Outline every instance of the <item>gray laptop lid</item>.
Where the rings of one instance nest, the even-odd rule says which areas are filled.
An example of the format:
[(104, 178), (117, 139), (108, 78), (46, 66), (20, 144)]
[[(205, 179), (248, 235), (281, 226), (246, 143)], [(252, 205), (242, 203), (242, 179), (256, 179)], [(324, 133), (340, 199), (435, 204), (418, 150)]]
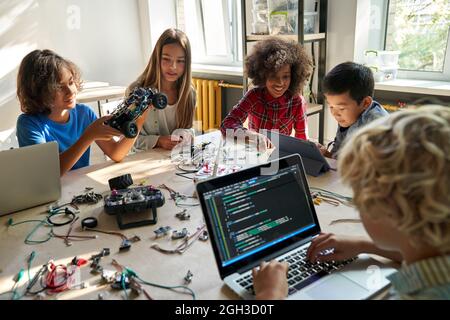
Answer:
[(54, 142), (50, 142), (15, 149), (0, 151), (0, 175), (1, 179), (0, 188), (0, 216), (6, 214), (36, 206), (42, 204), (57, 200), (61, 195), (60, 173), (58, 143)]

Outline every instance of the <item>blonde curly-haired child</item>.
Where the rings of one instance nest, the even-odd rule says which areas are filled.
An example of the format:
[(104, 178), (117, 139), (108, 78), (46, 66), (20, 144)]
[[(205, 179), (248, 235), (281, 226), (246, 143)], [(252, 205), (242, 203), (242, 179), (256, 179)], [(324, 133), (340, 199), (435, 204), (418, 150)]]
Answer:
[[(364, 226), (372, 240), (338, 236), (331, 234), (322, 234), (314, 239), (308, 251), (308, 258), (313, 261), (342, 260), (364, 252), (376, 254), (402, 262), (401, 269), (388, 277), (392, 284), (390, 299), (450, 299), (450, 107), (428, 106), (413, 110), (405, 110), (375, 121), (359, 131), (343, 146), (338, 162), (341, 178), (352, 187), (354, 194), (354, 202), (358, 209)], [(259, 270), (254, 270), (254, 285), (257, 297), (261, 299), (280, 299), (287, 295), (286, 271), (289, 266), (273, 261), (268, 264), (264, 263)], [(334, 248), (334, 253), (323, 256), (318, 253)]]

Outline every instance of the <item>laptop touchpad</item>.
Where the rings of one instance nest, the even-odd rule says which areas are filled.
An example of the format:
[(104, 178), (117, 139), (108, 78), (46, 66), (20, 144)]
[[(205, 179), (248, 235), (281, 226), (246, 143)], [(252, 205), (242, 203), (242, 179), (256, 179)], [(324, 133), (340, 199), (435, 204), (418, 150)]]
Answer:
[(366, 289), (353, 282), (345, 277), (338, 274), (334, 274), (327, 277), (322, 282), (316, 283), (318, 284), (305, 289), (304, 293), (311, 299), (326, 300), (335, 300), (342, 299), (343, 296), (346, 299), (360, 299), (366, 297), (368, 293)]

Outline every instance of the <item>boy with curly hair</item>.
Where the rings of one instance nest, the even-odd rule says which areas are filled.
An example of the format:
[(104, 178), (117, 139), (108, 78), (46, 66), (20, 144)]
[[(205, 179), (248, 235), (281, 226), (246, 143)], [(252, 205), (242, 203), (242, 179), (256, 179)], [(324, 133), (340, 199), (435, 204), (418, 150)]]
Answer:
[[(104, 123), (112, 116), (105, 116), (98, 119), (94, 112), (86, 105), (76, 103), (76, 96), (81, 87), (81, 75), (77, 66), (72, 62), (64, 58), (51, 50), (35, 50), (26, 55), (21, 62), (17, 78), (17, 94), (22, 112), (17, 119), (17, 136), (20, 147), (54, 141), (58, 143), (61, 176), (70, 170), (78, 169), (89, 165), (90, 153), (90, 146), (94, 141), (105, 154), (116, 162), (120, 162), (127, 154), (136, 139), (125, 138), (121, 132)], [(148, 112), (147, 110), (136, 120), (139, 131)], [(121, 137), (119, 141), (115, 141), (112, 137)]]
[(261, 129), (276, 130), (285, 135), (290, 135), (294, 128), (296, 138), (307, 139), (306, 101), (300, 94), (302, 89), (312, 72), (312, 62), (300, 44), (294, 41), (286, 41), (279, 38), (274, 37), (256, 43), (251, 53), (245, 58), (245, 71), (255, 87), (248, 91), (222, 122), (221, 129), (223, 136), (227, 130), (244, 130), (243, 125), (248, 116), (250, 130), (246, 131), (247, 134), (258, 136), (257, 132)]
[[(399, 111), (390, 116), (375, 121), (353, 135), (343, 147), (338, 160), (339, 171), (343, 180), (352, 187), (354, 194), (354, 202), (358, 209), (364, 226), (372, 240), (339, 236), (331, 234), (321, 234), (313, 240), (307, 254), (311, 262), (347, 259), (363, 252), (375, 254), (402, 262), (402, 267), (388, 277), (392, 284), (391, 299), (450, 299), (450, 119), (450, 111), (449, 107), (427, 106), (415, 110)], [(286, 297), (287, 291), (286, 273), (289, 266), (273, 261), (269, 264), (263, 263), (259, 271), (254, 269), (253, 276), (257, 299), (280, 299)], [(331, 249), (332, 254), (320, 254)]]

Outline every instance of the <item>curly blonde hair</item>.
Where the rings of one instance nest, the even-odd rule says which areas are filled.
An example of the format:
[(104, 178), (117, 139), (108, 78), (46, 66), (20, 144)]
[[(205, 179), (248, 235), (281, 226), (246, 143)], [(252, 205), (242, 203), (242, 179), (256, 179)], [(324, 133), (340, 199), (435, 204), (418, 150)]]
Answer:
[(252, 81), (253, 85), (261, 87), (265, 87), (267, 78), (280, 70), (283, 66), (287, 64), (291, 66), (291, 82), (289, 88), (290, 94), (300, 94), (305, 84), (309, 79), (313, 70), (313, 64), (311, 59), (303, 48), (298, 42), (292, 41), (287, 41), (283, 39), (275, 37), (271, 37), (267, 39), (256, 43), (253, 48), (251, 53), (245, 58), (245, 72)]
[(443, 253), (450, 252), (450, 108), (439, 106), (428, 106), (412, 110), (399, 111), (390, 116), (375, 121), (350, 138), (341, 151), (338, 165), (343, 181), (350, 184), (354, 192), (354, 202), (362, 214), (367, 214), (373, 217), (390, 217), (395, 221), (399, 230), (411, 237), (411, 243), (416, 246), (423, 244), (433, 247)]

